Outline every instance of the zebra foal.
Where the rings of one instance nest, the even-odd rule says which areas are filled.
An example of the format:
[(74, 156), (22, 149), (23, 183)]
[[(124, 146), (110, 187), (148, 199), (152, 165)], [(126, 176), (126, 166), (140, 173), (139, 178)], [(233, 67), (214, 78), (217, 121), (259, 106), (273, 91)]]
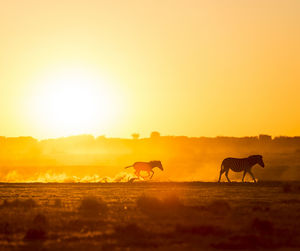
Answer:
[[(125, 167), (125, 169), (131, 167), (133, 167), (135, 170), (135, 174), (138, 178), (143, 176), (140, 175), (141, 170), (142, 171), (144, 171), (148, 173), (148, 177), (152, 178), (154, 174), (154, 171), (152, 169), (155, 167), (157, 167), (163, 171), (164, 170), (162, 165), (161, 161), (151, 161), (149, 162), (136, 162), (132, 165)], [(152, 173), (152, 174), (150, 177), (150, 173)]]
[(247, 172), (250, 174), (254, 181), (255, 182), (256, 182), (255, 178), (252, 172), (251, 173), (251, 168), (256, 164), (258, 164), (263, 167), (265, 166), (261, 155), (252, 155), (247, 158), (228, 158), (224, 159), (221, 165), (221, 168), (218, 182), (220, 182), (222, 174), (225, 172), (225, 175), (229, 183), (230, 182), (231, 182), (228, 176), (229, 169), (230, 169), (235, 172), (239, 172), (244, 171), (243, 175), (242, 182), (244, 182), (244, 178)]

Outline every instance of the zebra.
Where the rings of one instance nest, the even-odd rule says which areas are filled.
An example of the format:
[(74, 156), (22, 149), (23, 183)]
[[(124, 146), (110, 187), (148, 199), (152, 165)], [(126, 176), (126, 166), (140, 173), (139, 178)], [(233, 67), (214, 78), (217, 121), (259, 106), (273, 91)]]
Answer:
[(146, 171), (148, 173), (148, 177), (149, 177), (151, 172), (152, 172), (150, 179), (153, 177), (154, 173), (154, 171), (152, 169), (155, 167), (157, 167), (163, 171), (164, 170), (162, 165), (161, 162), (162, 161), (151, 161), (149, 162), (136, 162), (132, 165), (125, 167), (125, 169), (131, 167), (133, 167), (135, 170), (135, 175), (139, 177), (141, 177), (140, 172), (142, 171)]
[(225, 172), (225, 175), (229, 183), (230, 182), (231, 182), (228, 176), (229, 169), (230, 169), (235, 172), (239, 172), (244, 171), (243, 175), (242, 182), (244, 182), (244, 178), (247, 172), (250, 174), (254, 181), (255, 182), (257, 181), (256, 180), (252, 172), (251, 173), (251, 169), (255, 164), (259, 164), (262, 167), (264, 167), (263, 157), (260, 155), (252, 155), (247, 158), (228, 158), (224, 159), (221, 165), (221, 168), (218, 182), (220, 182), (222, 174)]

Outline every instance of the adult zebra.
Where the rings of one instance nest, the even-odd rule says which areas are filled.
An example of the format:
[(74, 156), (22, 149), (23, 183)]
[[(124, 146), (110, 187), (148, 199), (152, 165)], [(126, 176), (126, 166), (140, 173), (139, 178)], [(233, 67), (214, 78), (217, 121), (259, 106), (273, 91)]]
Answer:
[(229, 183), (230, 182), (231, 182), (228, 176), (229, 169), (230, 169), (235, 172), (239, 172), (244, 171), (243, 175), (242, 182), (244, 182), (244, 178), (247, 172), (250, 174), (254, 181), (255, 183), (256, 181), (252, 172), (251, 173), (251, 168), (256, 164), (258, 164), (263, 167), (265, 166), (261, 155), (252, 155), (247, 158), (228, 158), (224, 159), (221, 165), (221, 168), (218, 182), (220, 182), (222, 174), (225, 172), (225, 175)]

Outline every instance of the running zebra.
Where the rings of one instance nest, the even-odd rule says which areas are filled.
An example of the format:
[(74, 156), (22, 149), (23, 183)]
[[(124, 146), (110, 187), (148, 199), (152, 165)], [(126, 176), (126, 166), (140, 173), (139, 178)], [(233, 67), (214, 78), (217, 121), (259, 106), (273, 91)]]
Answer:
[(252, 172), (251, 173), (251, 168), (256, 164), (258, 164), (263, 167), (265, 166), (261, 155), (252, 155), (247, 158), (228, 158), (224, 159), (222, 163), (218, 182), (220, 182), (222, 174), (225, 172), (225, 175), (229, 183), (230, 182), (231, 182), (228, 176), (229, 169), (230, 169), (235, 172), (239, 172), (244, 171), (243, 175), (242, 182), (244, 182), (244, 178), (247, 172), (250, 174), (254, 181), (255, 183), (256, 181)]
[[(148, 173), (148, 177), (152, 178), (154, 174), (154, 171), (152, 169), (155, 167), (157, 167), (163, 171), (164, 170), (162, 165), (161, 162), (162, 161), (152, 161), (148, 162), (136, 162), (132, 165), (125, 167), (125, 169), (131, 167), (133, 167), (135, 170), (135, 174), (138, 178), (143, 176), (140, 175), (141, 170), (142, 171), (144, 171)], [(152, 174), (150, 177), (150, 173), (152, 173)]]

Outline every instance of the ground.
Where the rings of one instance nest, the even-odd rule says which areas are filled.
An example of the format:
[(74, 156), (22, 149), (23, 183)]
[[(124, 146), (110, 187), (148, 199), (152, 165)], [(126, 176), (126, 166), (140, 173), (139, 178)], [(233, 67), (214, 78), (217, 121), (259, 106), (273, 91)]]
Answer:
[(83, 184), (0, 184), (0, 242), (0, 250), (7, 250), (138, 250), (142, 249), (173, 250), (192, 250), (257, 249), (300, 250), (300, 230), (298, 225), (300, 217), (300, 183), (260, 182), (256, 184), (252, 183), (204, 183), (200, 182), (184, 183), (170, 183), (143, 182), (139, 183)]

